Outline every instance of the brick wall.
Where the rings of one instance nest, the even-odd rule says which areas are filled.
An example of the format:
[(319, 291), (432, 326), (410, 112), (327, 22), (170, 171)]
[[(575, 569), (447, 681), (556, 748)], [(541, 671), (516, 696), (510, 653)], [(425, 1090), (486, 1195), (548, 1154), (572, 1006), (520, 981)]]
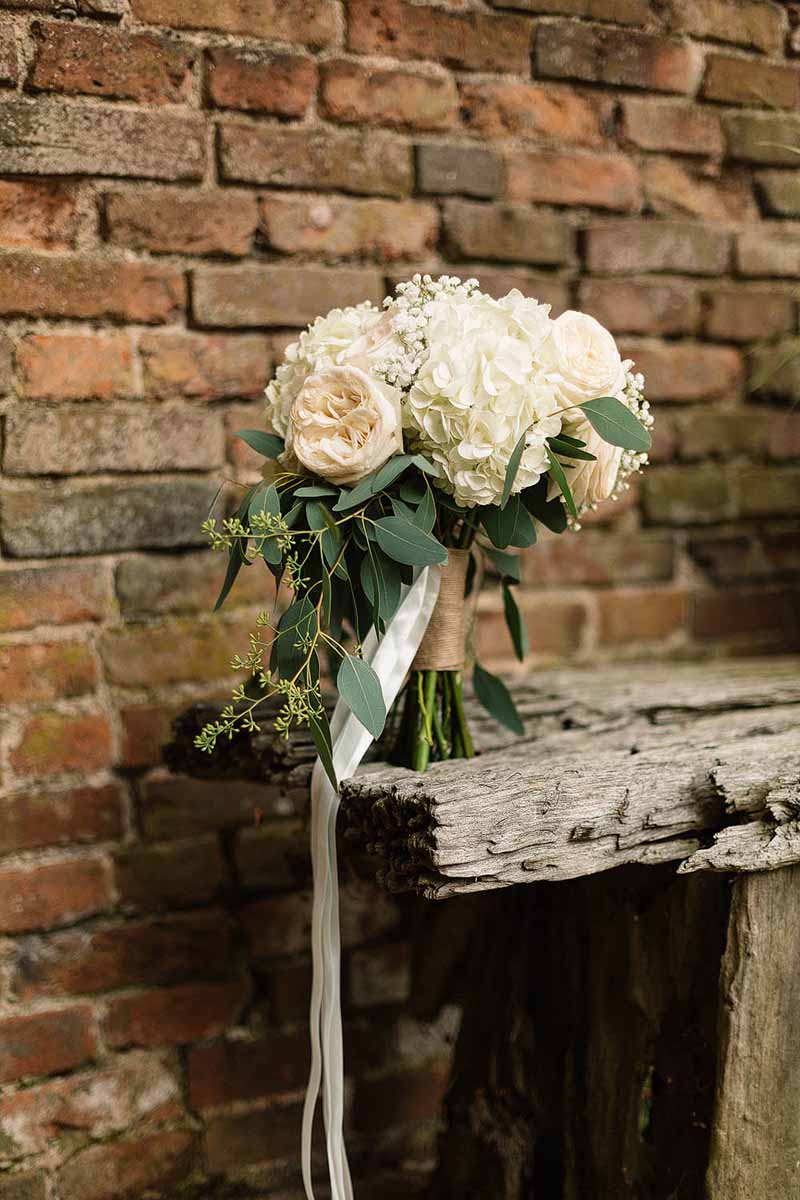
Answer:
[[(800, 7), (758, 0), (226, 0), (6, 0), (0, 4), (0, 380), (3, 427), (0, 588), (0, 666), (3, 696), (0, 819), (0, 1133), (0, 1198), (98, 1200), (155, 1193), (222, 1197), (225, 1180), (241, 1180), (239, 1195), (290, 1196), (306, 1050), (308, 876), (303, 787), (206, 783), (171, 777), (157, 762), (173, 713), (228, 688), (227, 666), (264, 598), (264, 575), (246, 571), (222, 617), (208, 616), (221, 571), (201, 547), (198, 527), (221, 476), (244, 479), (253, 466), (230, 432), (259, 422), (261, 390), (291, 331), (334, 304), (373, 299), (416, 267), (476, 274), (492, 292), (518, 286), (561, 308), (578, 304), (605, 321), (645, 372), (658, 417), (654, 465), (627, 501), (595, 516), (580, 537), (546, 541), (526, 556), (524, 601), (536, 663), (561, 657), (725, 654), (796, 646), (800, 512), (800, 361), (788, 362), (756, 393), (747, 380), (797, 332), (800, 227)], [(345, 887), (354, 1143), (366, 1149), (359, 1200), (391, 1195), (382, 1169), (428, 1159), (447, 1056), (449, 1015), (429, 1026), (398, 1013), (408, 987), (408, 921), (393, 903), (357, 879)], [(485, 657), (504, 663), (507, 652), (496, 595), (484, 596), (480, 635)]]

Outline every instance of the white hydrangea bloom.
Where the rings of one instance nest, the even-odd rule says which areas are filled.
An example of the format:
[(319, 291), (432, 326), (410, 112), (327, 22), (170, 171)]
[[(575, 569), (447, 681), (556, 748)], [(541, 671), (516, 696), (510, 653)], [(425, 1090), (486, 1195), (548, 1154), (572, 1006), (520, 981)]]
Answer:
[(277, 369), (275, 376), (266, 389), (266, 423), (268, 428), (285, 439), (287, 434), (290, 410), (307, 377), (322, 368), (339, 364), (348, 354), (353, 343), (372, 328), (381, 318), (381, 312), (368, 302), (358, 306), (331, 310), (327, 315), (317, 318), (300, 336), (298, 340), (287, 347), (283, 362)]
[(502, 494), (508, 461), (521, 436), (526, 433), (526, 444), (512, 490), (514, 494), (536, 483), (547, 468), (546, 438), (557, 435), (562, 425), (554, 389), (541, 362), (541, 348), (550, 335), (549, 307), (513, 291), (499, 301), (481, 293), (460, 291), (439, 294), (425, 305), (427, 349), (404, 405), (404, 422), (410, 444), (426, 453), (444, 469), (443, 486), (465, 507), (498, 503)]

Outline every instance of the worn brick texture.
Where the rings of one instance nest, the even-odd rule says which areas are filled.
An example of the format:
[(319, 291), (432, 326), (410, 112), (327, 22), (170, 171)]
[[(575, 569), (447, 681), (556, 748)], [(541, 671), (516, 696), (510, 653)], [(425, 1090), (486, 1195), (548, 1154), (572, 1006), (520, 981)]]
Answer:
[[(578, 537), (545, 538), (525, 556), (521, 602), (533, 647), (525, 672), (550, 662), (777, 652), (798, 645), (800, 552), (800, 361), (797, 350), (800, 246), (800, 8), (767, 0), (55, 0), (0, 0), (0, 693), (0, 1081), (0, 1198), (78, 1200), (223, 1195), (297, 1200), (297, 1134), (307, 1061), (309, 875), (304, 788), (173, 778), (159, 760), (172, 718), (195, 699), (217, 699), (229, 688), (228, 664), (269, 595), (266, 573), (244, 572), (221, 617), (209, 615), (223, 565), (203, 548), (199, 527), (222, 479), (229, 495), (253, 474), (255, 458), (232, 434), (260, 422), (262, 389), (294, 331), (325, 308), (380, 297), (416, 269), (475, 275), (495, 294), (516, 286), (562, 310), (575, 305), (599, 316), (646, 373), (657, 418), (652, 467), (621, 503), (596, 512)], [(348, 877), (344, 890), (349, 1131), (361, 1196), (419, 1195), (432, 1154), (454, 1014), (425, 1023), (408, 1015), (411, 916), (367, 882)], [(490, 664), (512, 667), (498, 594), (490, 586), (481, 599), (477, 643)]]

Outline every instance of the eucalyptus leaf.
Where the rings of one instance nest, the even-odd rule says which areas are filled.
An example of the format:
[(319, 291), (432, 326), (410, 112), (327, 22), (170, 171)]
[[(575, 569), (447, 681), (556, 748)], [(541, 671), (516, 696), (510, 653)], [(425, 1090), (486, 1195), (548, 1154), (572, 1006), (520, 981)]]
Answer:
[(518, 506), (514, 530), (509, 545), (518, 548), (525, 548), (535, 544), (537, 539), (536, 529), (533, 521), (524, 505), (520, 502)]
[(495, 505), (482, 507), (481, 512), (481, 519), (485, 532), (494, 546), (502, 550), (511, 545), (522, 548), (534, 544), (536, 540), (536, 531), (527, 511), (518, 494), (510, 497), (504, 509)]
[(416, 513), (414, 509), (397, 497), (393, 496), (389, 498), (394, 514), (401, 517), (413, 523)]
[(441, 469), (437, 464), (431, 461), (420, 454), (414, 454), (411, 460), (413, 465), (417, 466), (420, 471), (432, 477), (437, 478), (441, 476)]
[(522, 455), (525, 449), (527, 434), (527, 430), (519, 439), (510, 456), (507, 465), (500, 505), (501, 510), (505, 508), (511, 492), (519, 467)]
[(373, 669), (363, 660), (346, 652), (337, 675), (337, 687), (340, 697), (364, 727), (376, 738), (380, 736), (386, 722), (386, 709), (379, 679)]
[(371, 493), (375, 494), (389, 487), (413, 462), (413, 456), (405, 454), (400, 454), (389, 459), (372, 477), (371, 488)]
[(584, 402), (580, 407), (600, 437), (609, 444), (638, 452), (647, 452), (651, 445), (651, 437), (648, 431), (626, 405), (614, 397), (606, 396)]
[(524, 734), (524, 728), (511, 696), (505, 684), (498, 677), (487, 671), (476, 663), (473, 674), (473, 688), (477, 699), (493, 718), (517, 735)]
[(282, 438), (262, 430), (238, 430), (234, 435), (242, 440), (251, 448), (264, 457), (270, 459), (276, 459), (284, 450), (284, 442)]
[(431, 533), (435, 524), (436, 516), (436, 506), (431, 488), (426, 488), (425, 494), (411, 519), (414, 524), (427, 533)]
[(214, 611), (218, 611), (224, 602), (232, 587), (244, 562), (244, 556), (239, 542), (236, 541), (230, 551), (228, 565), (222, 585), (214, 606)]
[(520, 559), (518, 555), (487, 546), (482, 548), (485, 554), (493, 564), (502, 578), (518, 583), (520, 579)]
[(578, 511), (562, 466), (554, 454), (553, 454), (548, 447), (547, 452), (550, 465), (549, 470), (559, 487), (563, 496), (567, 507), (572, 516), (577, 519), (578, 515)]
[(310, 712), (308, 722), (320, 761), (334, 789), (339, 790), (333, 760), (331, 734), (327, 716), (324, 712), (318, 716)]
[(386, 554), (397, 562), (415, 566), (442, 564), (447, 561), (447, 551), (438, 540), (402, 517), (390, 516), (377, 520), (373, 526), (378, 544)]
[(508, 582), (504, 580), (502, 586), (505, 618), (517, 658), (522, 662), (529, 650), (528, 632)]
[(276, 669), (281, 679), (291, 679), (301, 667), (307, 656), (307, 651), (304, 645), (314, 633), (316, 618), (314, 606), (307, 595), (289, 606), (281, 616), (273, 643), (270, 662), (272, 668)]
[(554, 533), (562, 533), (567, 527), (567, 519), (563, 504), (556, 498), (548, 500), (549, 477), (545, 475), (536, 485), (521, 492), (520, 497), (522, 502), (529, 513)]
[(353, 489), (348, 492), (342, 491), (339, 498), (332, 508), (338, 513), (358, 506), (372, 499), (372, 484), (376, 471), (359, 481)]
[(294, 491), (294, 496), (298, 498), (309, 499), (322, 497), (339, 496), (339, 490), (336, 486), (328, 484), (313, 484), (299, 487)]
[(426, 483), (418, 478), (413, 477), (408, 479), (404, 479), (399, 486), (398, 492), (401, 499), (408, 504), (416, 505), (422, 500), (427, 491), (427, 487)]
[(361, 562), (360, 581), (365, 593), (382, 621), (388, 623), (400, 603), (402, 582), (398, 564), (383, 554), (378, 547), (370, 549)]
[(553, 452), (569, 458), (586, 461), (596, 461), (596, 456), (590, 452), (576, 446), (560, 436), (547, 439), (547, 443)]

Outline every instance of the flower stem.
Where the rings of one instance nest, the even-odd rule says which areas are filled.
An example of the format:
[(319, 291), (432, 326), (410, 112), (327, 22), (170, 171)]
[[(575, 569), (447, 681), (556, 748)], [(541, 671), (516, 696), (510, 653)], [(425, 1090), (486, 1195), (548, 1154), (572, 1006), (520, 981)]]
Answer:
[(463, 752), (463, 757), (470, 758), (475, 756), (474, 745), (466, 718), (463, 701), (463, 685), (461, 672), (453, 672), (452, 677), (452, 690), (454, 715), (458, 730), (459, 738)]
[(431, 670), (416, 673), (416, 679), (412, 681), (412, 688), (416, 684), (419, 706), (419, 717), (416, 741), (414, 748), (413, 769), (422, 772), (426, 771), (429, 763), (432, 738), (431, 726), (432, 722), (432, 714), (436, 695), (437, 671)]

